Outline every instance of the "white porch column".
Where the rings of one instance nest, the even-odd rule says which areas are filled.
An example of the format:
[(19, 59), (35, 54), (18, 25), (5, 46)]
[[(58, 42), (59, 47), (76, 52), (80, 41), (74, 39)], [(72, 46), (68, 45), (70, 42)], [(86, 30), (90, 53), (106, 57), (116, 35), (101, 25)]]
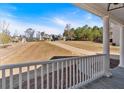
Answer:
[(120, 35), (120, 62), (119, 66), (122, 67), (124, 67), (124, 25), (121, 26)]
[(110, 54), (109, 41), (109, 16), (107, 15), (108, 16), (104, 16), (103, 19), (103, 54), (106, 54), (106, 58), (105, 56), (104, 58), (105, 66), (104, 64), (105, 72), (105, 76), (110, 77), (112, 75), (110, 71)]

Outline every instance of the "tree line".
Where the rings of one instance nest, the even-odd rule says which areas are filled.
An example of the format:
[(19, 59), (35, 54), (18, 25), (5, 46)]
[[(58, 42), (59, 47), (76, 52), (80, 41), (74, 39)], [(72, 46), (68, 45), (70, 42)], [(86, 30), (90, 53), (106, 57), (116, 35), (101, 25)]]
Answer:
[[(102, 35), (103, 37), (102, 33), (103, 34), (102, 32), (103, 28), (101, 27), (95, 26), (91, 27), (87, 25), (81, 26), (83, 27), (71, 28), (71, 25), (70, 24), (66, 24), (63, 35), (64, 36), (66, 40), (78, 40), (87, 41), (102, 42)], [(0, 22), (0, 43), (3, 44), (8, 43), (12, 41), (12, 36), (10, 35), (10, 31), (8, 29), (9, 25), (10, 24), (5, 21), (1, 21), (3, 22)], [(24, 34), (25, 38), (29, 41), (33, 41), (34, 40), (34, 36), (35, 30), (31, 28), (29, 28), (24, 31), (25, 35)], [(37, 36), (39, 37), (38, 33), (39, 34), (40, 34), (38, 31)]]
[(85, 41), (91, 41), (98, 42), (102, 42), (103, 32), (103, 28), (101, 27), (95, 26), (91, 27), (87, 25), (85, 25), (81, 27), (73, 28), (70, 27), (70, 24), (67, 24), (65, 27), (63, 35), (66, 39), (67, 40), (78, 40), (82, 41), (80, 40)]

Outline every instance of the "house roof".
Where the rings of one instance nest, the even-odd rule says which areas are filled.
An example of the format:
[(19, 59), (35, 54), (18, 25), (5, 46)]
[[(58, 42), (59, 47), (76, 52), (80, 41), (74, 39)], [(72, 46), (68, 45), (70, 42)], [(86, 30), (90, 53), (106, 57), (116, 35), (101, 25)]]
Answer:
[(90, 12), (95, 14), (101, 17), (102, 17), (109, 14), (110, 15), (110, 19), (113, 21), (117, 22), (124, 25), (124, 7), (123, 6), (124, 4), (120, 3), (116, 4), (111, 4), (109, 8), (109, 12), (108, 9), (109, 4), (107, 3), (75, 3), (75, 5), (83, 9), (90, 11)]

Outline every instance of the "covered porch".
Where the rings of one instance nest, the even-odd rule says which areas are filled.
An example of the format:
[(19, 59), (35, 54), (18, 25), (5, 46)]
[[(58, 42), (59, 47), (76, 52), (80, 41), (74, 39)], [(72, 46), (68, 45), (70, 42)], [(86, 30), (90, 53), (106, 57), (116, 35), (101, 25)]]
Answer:
[(112, 37), (115, 38), (119, 36), (117, 35), (119, 35), (120, 40), (119, 45), (120, 43), (120, 62), (119, 66), (122, 67), (124, 67), (124, 12), (123, 14), (124, 8), (124, 4), (122, 3), (97, 3), (92, 4), (92, 3), (87, 4), (83, 3), (76, 3), (78, 4), (74, 4), (82, 9), (84, 9), (102, 18), (103, 20), (103, 54), (107, 54), (107, 58), (108, 57), (106, 61), (110, 59), (110, 49), (109, 40), (110, 35), (111, 23), (113, 23), (119, 26), (121, 28), (117, 30), (118, 32), (119, 33), (120, 30), (120, 34), (118, 34), (116, 35), (118, 36)]
[[(103, 53), (107, 55), (107, 57), (104, 62), (106, 62), (106, 75), (107, 77), (103, 77), (93, 82), (88, 84), (88, 85), (82, 87), (80, 88), (88, 89), (86, 88), (95, 89), (120, 89), (124, 88), (123, 85), (124, 87), (124, 80), (123, 82), (124, 77), (123, 72), (124, 74), (124, 4), (122, 3), (113, 3), (107, 4), (109, 3), (98, 4), (100, 3), (92, 4), (83, 4), (83, 3), (81, 4), (77, 3), (79, 4), (74, 4), (77, 6), (81, 8), (81, 9), (85, 9), (92, 13), (97, 15), (101, 17), (103, 20)], [(108, 67), (107, 66), (109, 66), (110, 61), (109, 59), (110, 59), (109, 37), (110, 35), (111, 23), (113, 23), (120, 27), (117, 31), (118, 31), (118, 34), (120, 30), (120, 34), (114, 37), (114, 38), (119, 37), (120, 39), (119, 45), (120, 44), (119, 66), (115, 68), (110, 70), (110, 68)], [(108, 76), (110, 78), (107, 78)]]
[[(79, 88), (124, 88), (124, 81), (123, 83), (124, 75), (123, 76), (124, 68), (124, 18), (123, 14), (124, 8), (122, 8), (114, 10), (108, 10), (108, 5), (111, 6), (108, 4), (85, 4), (81, 3), (77, 4), (73, 4), (83, 9), (85, 9), (103, 18), (103, 54), (94, 55), (77, 57), (59, 59), (42, 62), (30, 62), (22, 64), (18, 64), (6, 65), (0, 66), (0, 73), (2, 73), (1, 77), (0, 78), (0, 88), (4, 89), (5, 88), (11, 88), (9, 89), (16, 88), (21, 88), (19, 89), (25, 88), (30, 89), (28, 88), (33, 88), (38, 89), (36, 88), (43, 89), (58, 89)], [(120, 62), (119, 67), (118, 67), (114, 69), (110, 69), (110, 57), (109, 38), (110, 22), (114, 22), (119, 25), (120, 25), (121, 29), (120, 40)], [(121, 7), (122, 6), (113, 4), (112, 7), (113, 8)], [(16, 72), (18, 73), (14, 73), (14, 70), (18, 71)]]

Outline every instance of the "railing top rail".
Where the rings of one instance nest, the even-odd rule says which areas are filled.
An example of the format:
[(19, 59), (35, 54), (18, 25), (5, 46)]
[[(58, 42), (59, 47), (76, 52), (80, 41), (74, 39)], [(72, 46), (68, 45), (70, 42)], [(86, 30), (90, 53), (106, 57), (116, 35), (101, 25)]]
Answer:
[(58, 62), (71, 60), (74, 59), (84, 58), (91, 57), (100, 56), (104, 56), (107, 54), (98, 54), (96, 55), (91, 55), (83, 56), (75, 57), (67, 58), (57, 59), (45, 61), (33, 61), (32, 63), (32, 61), (18, 64), (14, 64), (2, 65), (0, 66), (0, 70), (6, 69), (15, 68), (23, 67), (37, 65), (42, 65), (54, 63)]

